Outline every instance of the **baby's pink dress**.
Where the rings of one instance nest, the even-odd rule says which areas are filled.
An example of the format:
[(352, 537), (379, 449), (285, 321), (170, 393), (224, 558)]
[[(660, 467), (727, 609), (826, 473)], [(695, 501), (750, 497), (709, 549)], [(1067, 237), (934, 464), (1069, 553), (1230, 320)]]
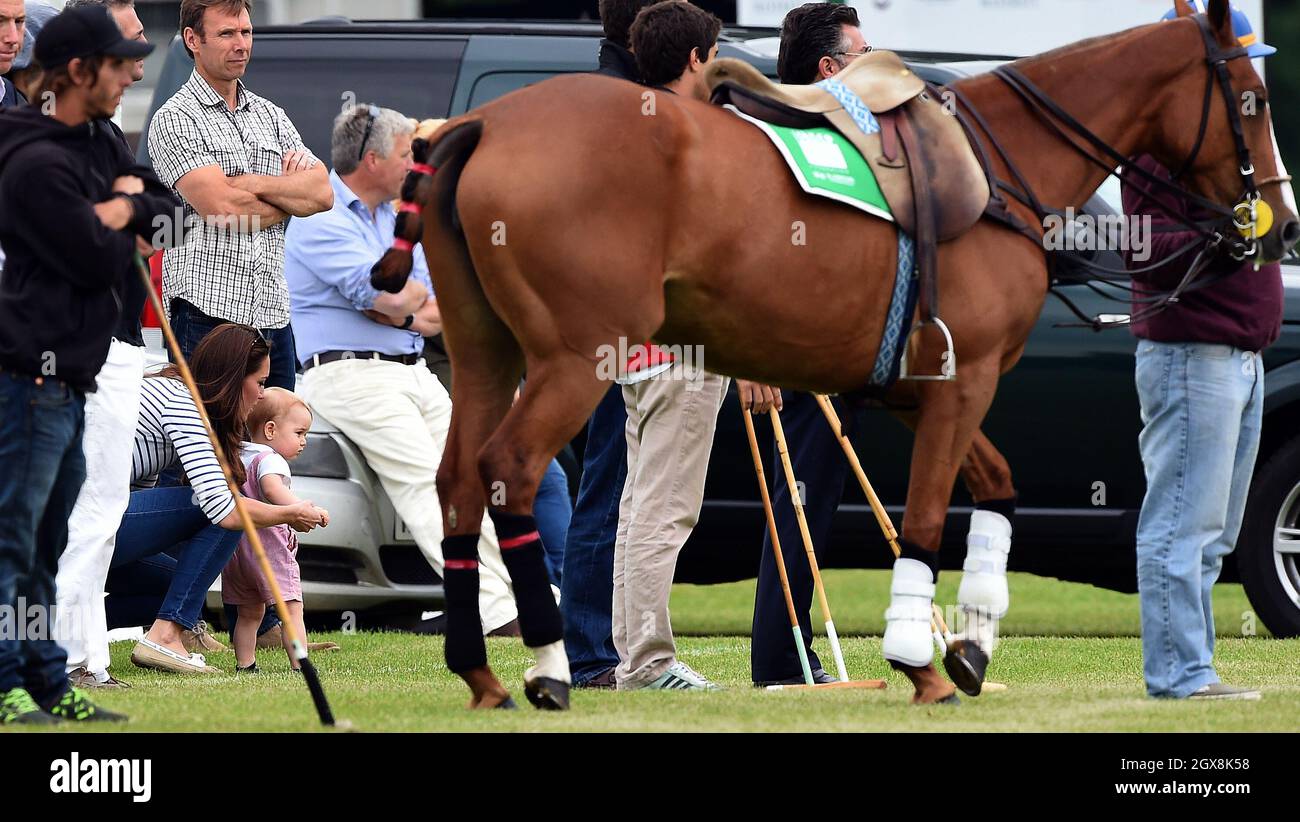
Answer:
[[(246, 536), (241, 538), (235, 553), (222, 572), (222, 599), (225, 604), (242, 605), (273, 604), (274, 600), (253, 548)], [(258, 529), (258, 535), (285, 602), (303, 599), (299, 566), (296, 557), (298, 545), (296, 533), (287, 524)], [(263, 501), (258, 478), (258, 469), (263, 459), (274, 452), (268, 451), (256, 454), (247, 470), (247, 477), (241, 489), (246, 497)]]

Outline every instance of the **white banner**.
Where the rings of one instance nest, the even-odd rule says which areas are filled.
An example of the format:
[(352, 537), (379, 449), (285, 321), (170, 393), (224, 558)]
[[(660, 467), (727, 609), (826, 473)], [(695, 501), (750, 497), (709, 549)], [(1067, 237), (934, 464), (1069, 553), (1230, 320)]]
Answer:
[[(1021, 56), (1043, 52), (1084, 38), (1106, 34), (1158, 20), (1172, 5), (1171, 0), (858, 0), (849, 4), (858, 9), (866, 42), (887, 49)], [(788, 10), (802, 4), (800, 0), (738, 0), (738, 21), (741, 25), (778, 26)], [(1233, 5), (1248, 15), (1257, 34), (1263, 35), (1263, 0), (1237, 0)]]

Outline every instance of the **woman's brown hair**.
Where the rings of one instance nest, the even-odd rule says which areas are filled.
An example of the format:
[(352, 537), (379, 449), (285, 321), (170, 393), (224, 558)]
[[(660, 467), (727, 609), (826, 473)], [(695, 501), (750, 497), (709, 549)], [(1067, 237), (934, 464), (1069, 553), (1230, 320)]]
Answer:
[[(225, 323), (216, 327), (204, 337), (189, 359), (189, 365), (208, 415), (237, 485), (245, 483), (246, 472), (240, 456), (240, 444), (246, 437), (246, 422), (249, 409), (240, 409), (243, 381), (247, 376), (256, 372), (270, 353), (270, 343), (255, 329), (241, 324)], [(180, 380), (180, 370), (174, 365), (170, 365), (154, 376)]]

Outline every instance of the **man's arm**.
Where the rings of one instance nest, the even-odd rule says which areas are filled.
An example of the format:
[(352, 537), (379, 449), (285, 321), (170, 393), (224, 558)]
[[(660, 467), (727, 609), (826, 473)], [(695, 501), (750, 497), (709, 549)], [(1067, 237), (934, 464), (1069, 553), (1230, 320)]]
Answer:
[(230, 184), (235, 188), (253, 195), (263, 201), (295, 217), (307, 217), (330, 209), (333, 204), (333, 191), (324, 164), (318, 163), (311, 168), (290, 173), (282, 176), (246, 175), (230, 178)]
[(213, 165), (192, 170), (177, 181), (176, 188), (183, 198), (206, 220), (219, 221), (222, 225), (252, 233), (273, 226), (289, 218), (289, 214), (259, 197), (235, 182), (252, 175), (230, 178), (226, 177), (219, 166)]
[(424, 337), (434, 336), (442, 332), (440, 311), (436, 300), (431, 298), (415, 311), (404, 314), (393, 314), (376, 310), (370, 310), (363, 312), (373, 321), (398, 328), (403, 328), (408, 317), (412, 317), (412, 324), (406, 328), (419, 334)]
[[(30, 238), (32, 250), (45, 266), (80, 287), (94, 289), (103, 288), (116, 281), (135, 247), (134, 236), (110, 227), (101, 216), (101, 211), (109, 222), (125, 227), (133, 218), (134, 206), (124, 198), (114, 197), (99, 209), (82, 191), (79, 172), (62, 157), (52, 159), (34, 157), (29, 161), (10, 162), (4, 176), (3, 194), (11, 202), (24, 202), (22, 209), (14, 209), (24, 233)], [(42, 196), (30, 198), (29, 193), (40, 189)]]

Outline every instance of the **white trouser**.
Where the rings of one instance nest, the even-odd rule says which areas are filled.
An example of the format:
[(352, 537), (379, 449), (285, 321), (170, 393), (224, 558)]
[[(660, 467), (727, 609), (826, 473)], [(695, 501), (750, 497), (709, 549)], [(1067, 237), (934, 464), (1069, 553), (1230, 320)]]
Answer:
[[(422, 361), (414, 365), (382, 361), (354, 359), (328, 363), (308, 369), (300, 381), (303, 396), (313, 410), (334, 425), (359, 448), (424, 555), (439, 574), (444, 574), (442, 513), (436, 490), (436, 475), (446, 442), (452, 410), (450, 396)], [(485, 634), (517, 619), (517, 610), (492, 521), (483, 515), (478, 552), (480, 581), (479, 610)]]
[(67, 670), (84, 667), (98, 674), (108, 669), (109, 653), (103, 592), (115, 545), (115, 536), (129, 503), (133, 448), (145, 361), (143, 348), (113, 339), (110, 344), (108, 358), (96, 377), (97, 390), (86, 395), (83, 445), (86, 467), (86, 478), (70, 516), (67, 546), (60, 558), (56, 581), (56, 638), (67, 653)]

